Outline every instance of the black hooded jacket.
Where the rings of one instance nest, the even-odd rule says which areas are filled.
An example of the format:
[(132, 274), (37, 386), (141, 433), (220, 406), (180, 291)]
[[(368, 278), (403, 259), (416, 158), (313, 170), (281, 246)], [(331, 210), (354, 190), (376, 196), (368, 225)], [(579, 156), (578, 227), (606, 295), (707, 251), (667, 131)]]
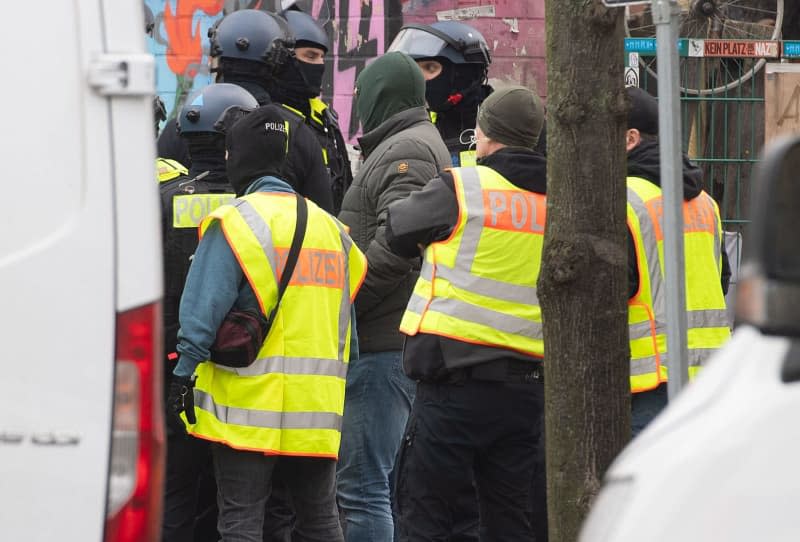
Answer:
[[(452, 173), (443, 171), (420, 191), (390, 205), (387, 218), (386, 236), (389, 247), (397, 254), (406, 257), (420, 256), (419, 245), (426, 246), (433, 242), (444, 240), (450, 235), (458, 220), (459, 212)], [(476, 345), (431, 334), (419, 333), (406, 338), (403, 356), (404, 370), (409, 377), (420, 380), (435, 381), (447, 378), (453, 367), (464, 367), (499, 361), (541, 361), (525, 354), (507, 349)], [(478, 163), (494, 170), (517, 187), (542, 194), (546, 193), (546, 159), (541, 154), (527, 149), (506, 147), (482, 159)]]
[[(629, 151), (627, 158), (627, 175), (631, 177), (638, 177), (643, 178), (661, 187), (659, 146), (657, 141), (643, 140), (638, 146)], [(689, 159), (687, 155), (683, 153), (682, 157), (683, 163), (682, 168), (683, 192), (684, 200), (688, 201), (697, 197), (703, 190), (703, 171)], [(628, 237), (629, 264), (628, 268), (629, 282), (629, 298), (633, 297), (638, 290), (639, 284), (638, 279), (639, 275), (636, 254), (632, 236), (629, 230)], [(722, 268), (721, 282), (723, 293), (727, 293), (731, 275), (731, 271), (723, 239), (721, 252)]]

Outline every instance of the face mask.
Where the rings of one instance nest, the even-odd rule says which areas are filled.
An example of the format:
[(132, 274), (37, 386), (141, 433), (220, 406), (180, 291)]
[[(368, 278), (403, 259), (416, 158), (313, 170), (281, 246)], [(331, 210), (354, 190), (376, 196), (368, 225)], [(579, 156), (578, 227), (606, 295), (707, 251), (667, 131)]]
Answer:
[(325, 68), (325, 64), (312, 64), (301, 61), (297, 61), (297, 67), (300, 73), (305, 79), (305, 85), (304, 85), (310, 94), (308, 97), (312, 98), (320, 95), (321, 93), (323, 79)]
[(452, 108), (454, 104), (449, 102), (454, 99), (450, 96), (454, 96), (449, 75), (443, 71), (439, 76), (426, 82), (426, 100), (430, 109), (437, 112), (442, 112)]

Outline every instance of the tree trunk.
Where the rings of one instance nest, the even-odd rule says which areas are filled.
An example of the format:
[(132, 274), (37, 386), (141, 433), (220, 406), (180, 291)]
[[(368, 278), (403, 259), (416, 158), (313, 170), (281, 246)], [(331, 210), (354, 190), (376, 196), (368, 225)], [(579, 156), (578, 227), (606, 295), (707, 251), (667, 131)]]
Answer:
[(627, 256), (624, 134), (627, 108), (623, 84), (623, 9), (606, 9), (599, 0), (547, 0), (545, 17), (547, 28), (548, 162), (547, 220), (542, 267), (538, 287), (544, 322), (548, 516), (551, 542), (575, 542), (582, 522), (600, 486), (603, 474), (630, 437), (629, 352), (627, 322)]

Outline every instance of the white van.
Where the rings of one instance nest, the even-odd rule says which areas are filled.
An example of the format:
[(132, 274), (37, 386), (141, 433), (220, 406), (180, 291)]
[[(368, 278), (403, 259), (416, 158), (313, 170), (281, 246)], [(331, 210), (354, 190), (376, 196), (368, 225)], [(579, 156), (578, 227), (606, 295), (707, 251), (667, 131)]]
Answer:
[(709, 363), (696, 380), (623, 451), (607, 473), (603, 487), (584, 526), (580, 542), (752, 541), (787, 542), (800, 540), (800, 524), (795, 516), (800, 508), (800, 422), (800, 240), (800, 138), (778, 141), (766, 154), (754, 182), (752, 224), (737, 294), (737, 317), (741, 323), (730, 342)]
[(3, 112), (0, 259), (0, 348), (3, 375), (0, 379), (0, 541), (151, 541), (159, 538), (163, 443), (160, 300), (162, 288), (159, 205), (154, 171), (153, 60), (146, 52), (141, 0), (51, 0), (43, 2), (11, 2), (3, 4), (3, 76), (0, 94)]

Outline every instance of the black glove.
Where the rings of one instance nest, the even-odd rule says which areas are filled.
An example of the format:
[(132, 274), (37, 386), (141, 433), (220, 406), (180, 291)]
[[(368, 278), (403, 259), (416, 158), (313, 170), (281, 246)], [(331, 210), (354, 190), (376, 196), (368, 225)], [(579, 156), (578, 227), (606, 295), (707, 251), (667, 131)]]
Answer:
[(169, 394), (166, 405), (166, 419), (168, 427), (173, 430), (176, 434), (186, 434), (186, 429), (183, 421), (179, 416), (181, 412), (185, 412), (187, 421), (191, 424), (196, 423), (193, 395), (194, 382), (191, 378), (174, 376), (170, 383)]

